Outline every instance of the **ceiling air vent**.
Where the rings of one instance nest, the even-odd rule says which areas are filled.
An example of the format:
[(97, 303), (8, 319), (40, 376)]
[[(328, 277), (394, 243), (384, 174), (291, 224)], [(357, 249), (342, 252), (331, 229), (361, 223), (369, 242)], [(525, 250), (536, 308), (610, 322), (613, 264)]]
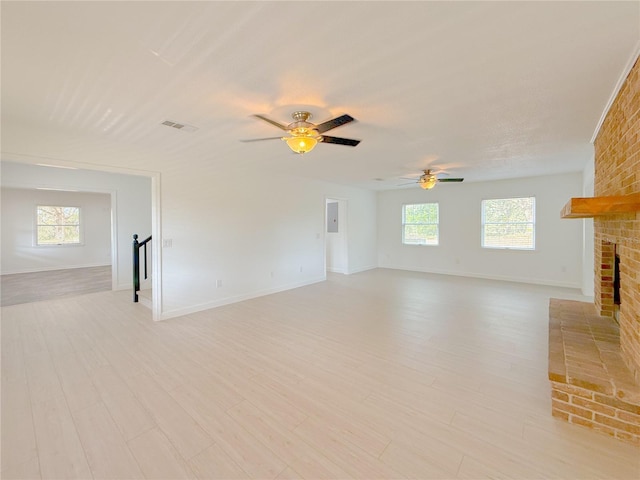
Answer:
[(186, 124), (178, 123), (167, 120), (163, 122), (161, 124), (178, 130), (190, 132), (194, 132), (198, 130), (198, 128), (194, 126)]

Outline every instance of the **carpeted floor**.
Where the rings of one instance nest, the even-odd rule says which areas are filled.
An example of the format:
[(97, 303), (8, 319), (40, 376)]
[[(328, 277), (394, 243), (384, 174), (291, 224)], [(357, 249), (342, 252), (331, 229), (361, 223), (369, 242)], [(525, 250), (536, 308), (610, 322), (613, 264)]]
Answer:
[(5, 306), (80, 295), (112, 290), (111, 266), (94, 267), (58, 270), (38, 272), (4, 275), (0, 276), (1, 306)]

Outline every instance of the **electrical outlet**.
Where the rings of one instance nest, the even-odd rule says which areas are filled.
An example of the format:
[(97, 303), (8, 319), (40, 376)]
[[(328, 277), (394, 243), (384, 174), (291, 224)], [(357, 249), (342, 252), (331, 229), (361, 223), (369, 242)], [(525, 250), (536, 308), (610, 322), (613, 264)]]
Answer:
[(223, 280), (219, 279), (217, 280), (216, 281), (216, 288), (221, 288), (222, 286), (222, 281)]
[(162, 244), (163, 248), (171, 248), (172, 246), (172, 239), (163, 239)]

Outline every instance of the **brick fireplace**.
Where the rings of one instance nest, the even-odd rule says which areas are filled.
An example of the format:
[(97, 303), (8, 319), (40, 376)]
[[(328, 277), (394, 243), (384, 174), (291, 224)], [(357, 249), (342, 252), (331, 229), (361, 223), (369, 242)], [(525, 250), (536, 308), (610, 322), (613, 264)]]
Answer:
[[(637, 58), (607, 114), (595, 139), (595, 168), (594, 199), (572, 199), (562, 212), (565, 218), (594, 217), (595, 281), (594, 304), (552, 299), (550, 305), (549, 332), (549, 376), (552, 388), (552, 414), (558, 418), (604, 432), (617, 438), (640, 445), (640, 62)], [(619, 264), (616, 276), (616, 258)]]
[[(621, 214), (594, 217), (595, 243), (595, 306), (600, 315), (610, 317), (614, 315), (614, 270), (615, 254), (619, 254), (620, 296), (619, 322), (620, 326), (620, 341), (623, 358), (640, 384), (640, 211)], [(628, 195), (640, 193), (640, 62), (636, 62), (609, 111), (595, 141), (595, 196)]]

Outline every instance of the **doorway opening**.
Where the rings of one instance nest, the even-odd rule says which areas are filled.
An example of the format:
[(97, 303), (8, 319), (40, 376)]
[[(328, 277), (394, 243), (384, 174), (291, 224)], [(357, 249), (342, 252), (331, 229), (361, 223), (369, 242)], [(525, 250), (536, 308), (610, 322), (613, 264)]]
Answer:
[[(56, 191), (69, 193), (102, 194), (109, 202), (100, 207), (99, 215), (106, 217), (99, 228), (94, 225), (98, 214), (85, 209), (80, 211), (80, 223), (86, 224), (84, 244), (87, 249), (92, 248), (91, 255), (100, 254), (99, 260), (83, 255), (81, 259), (67, 260), (65, 267), (111, 264), (110, 281), (112, 290), (131, 290), (133, 282), (132, 269), (132, 235), (136, 233), (160, 239), (160, 173), (110, 167), (88, 168), (84, 165), (67, 162), (60, 169), (57, 161), (41, 164), (42, 159), (26, 156), (21, 162), (2, 162), (2, 190), (19, 188), (51, 194)], [(161, 278), (161, 248), (156, 248), (150, 252), (153, 292), (151, 306), (153, 320), (162, 319)], [(21, 259), (34, 257), (33, 250), (38, 249), (38, 259), (54, 251), (53, 247), (39, 247), (30, 237), (22, 240), (13, 249), (21, 255)], [(79, 206), (75, 203), (44, 198), (31, 204), (62, 206)], [(67, 256), (81, 253), (81, 248), (56, 249)], [(106, 239), (104, 245), (100, 243), (97, 251), (95, 237), (99, 231)], [(20, 227), (19, 231), (33, 232), (35, 221), (24, 228)], [(31, 267), (23, 266), (21, 270), (32, 269), (43, 270), (42, 265)], [(3, 216), (3, 231), (8, 217)], [(3, 254), (3, 268), (6, 263)], [(25, 254), (20, 248), (27, 249)]]

